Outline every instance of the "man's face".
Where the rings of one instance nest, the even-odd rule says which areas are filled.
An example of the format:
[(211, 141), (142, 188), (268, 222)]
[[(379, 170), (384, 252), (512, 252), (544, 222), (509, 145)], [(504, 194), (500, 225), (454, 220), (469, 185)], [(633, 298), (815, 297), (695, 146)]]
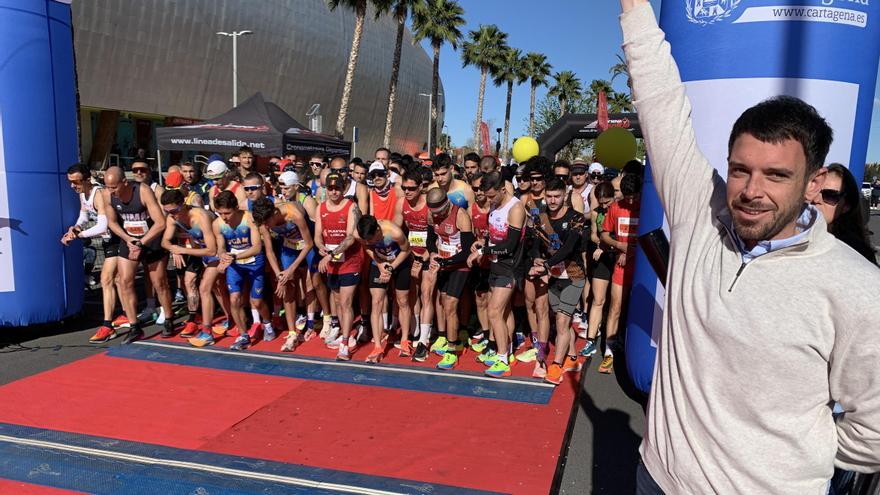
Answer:
[(337, 184), (331, 184), (333, 185), (328, 185), (326, 189), (327, 193), (327, 198), (331, 200), (332, 202), (337, 203), (341, 200), (342, 196), (342, 189), (341, 185)]
[(367, 168), (359, 164), (355, 164), (357, 165), (353, 165), (351, 176), (354, 181), (361, 183), (365, 183), (367, 172)]
[(468, 160), (464, 162), (464, 168), (467, 176), (470, 177), (474, 175), (479, 169), (479, 162), (478, 162)]
[(132, 173), (136, 181), (149, 184), (151, 178), (150, 175), (150, 171), (149, 167), (145, 164), (139, 162), (135, 162), (132, 167)]
[(530, 176), (527, 174), (516, 175), (517, 185), (518, 191), (524, 192), (529, 191), (531, 187)]
[(319, 159), (312, 159), (309, 161), (309, 165), (314, 176), (318, 177), (324, 165)]
[(564, 183), (569, 184), (570, 180), (569, 169), (562, 167), (554, 167), (554, 177), (558, 178), (564, 182)]
[(234, 216), (235, 216), (236, 212), (241, 210), (236, 209), (226, 208), (217, 208), (216, 211), (222, 220), (228, 224), (231, 224)]
[(196, 183), (199, 179), (195, 167), (192, 165), (182, 165), (181, 168), (181, 173), (186, 183), (191, 185)]
[(76, 193), (80, 194), (84, 192), (85, 188), (85, 181), (82, 174), (78, 172), (71, 174), (67, 174), (67, 178), (69, 182), (71, 187)]
[(737, 233), (747, 244), (759, 241), (788, 237), (795, 234), (795, 223), (806, 197), (813, 197), (822, 188), (826, 175), (824, 169), (810, 178), (806, 177), (806, 159), (801, 143), (791, 139), (776, 144), (763, 142), (748, 134), (743, 134), (737, 138), (732, 147), (728, 162), (727, 187), (727, 204)]
[(263, 187), (261, 183), (258, 179), (246, 179), (244, 182), (243, 187), (247, 198), (253, 201), (263, 197)]
[(388, 174), (387, 170), (375, 170), (369, 173), (369, 177), (372, 182), (374, 188), (383, 188), (387, 184), (388, 180)]
[(482, 203), (486, 200), (486, 195), (481, 189), (482, 177), (471, 181), (471, 187), (474, 193), (475, 199), (477, 202)]
[(385, 167), (387, 168), (389, 164), (390, 160), (390, 153), (384, 150), (380, 150), (375, 153), (375, 160), (382, 162)]
[(586, 183), (587, 177), (586, 171), (583, 169), (577, 168), (579, 169), (572, 170), (570, 176), (571, 184), (575, 187), (580, 188)]
[(603, 174), (599, 172), (594, 172), (590, 174), (590, 180), (594, 185), (600, 183), (602, 180), (602, 176)]
[(489, 202), (490, 206), (498, 208), (503, 195), (501, 189), (491, 189), (491, 188), (485, 191), (485, 196)]
[(614, 202), (614, 198), (612, 197), (610, 198), (597, 198), (597, 201), (600, 208), (607, 209)]
[(182, 214), (186, 209), (184, 205), (176, 204), (168, 204), (166, 205), (162, 205), (162, 208), (165, 214), (172, 217), (172, 219), (177, 220)]
[(544, 177), (540, 174), (534, 174), (534, 173), (530, 175), (531, 191), (534, 193), (541, 193), (544, 189), (545, 184)]
[(404, 180), (401, 187), (407, 200), (411, 202), (415, 201), (421, 193), (421, 184), (415, 181), (411, 180)]
[(565, 191), (559, 190), (549, 191), (545, 191), (545, 203), (547, 207), (548, 211), (555, 213), (561, 209), (564, 203), (565, 199)]
[(290, 201), (295, 197), (297, 190), (297, 186), (293, 185), (287, 186), (289, 185), (280, 184), (280, 190), (282, 195), (286, 200)]
[(240, 167), (245, 170), (249, 171), (253, 168), (253, 164), (254, 158), (253, 154), (249, 152), (240, 152), (239, 157)]
[(450, 183), (452, 179), (451, 171), (448, 166), (443, 168), (440, 168), (433, 171), (435, 181), (442, 187), (447, 187)]
[(112, 196), (116, 197), (120, 197), (121, 192), (126, 188), (128, 184), (127, 179), (123, 178), (119, 179), (113, 176), (105, 176), (105, 187)]
[(343, 162), (336, 161), (330, 165), (330, 169), (331, 173), (336, 173), (342, 176), (343, 180), (348, 180), (350, 171), (347, 165)]
[(451, 203), (447, 199), (438, 205), (433, 207), (429, 205), (429, 209), (433, 218), (435, 219), (435, 223), (437, 223), (436, 220), (440, 220), (445, 219), (448, 215), (451, 209)]

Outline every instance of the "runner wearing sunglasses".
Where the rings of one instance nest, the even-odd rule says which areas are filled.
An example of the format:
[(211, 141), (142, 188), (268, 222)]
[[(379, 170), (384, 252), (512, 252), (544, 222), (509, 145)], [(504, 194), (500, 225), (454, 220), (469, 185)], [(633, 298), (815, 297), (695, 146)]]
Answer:
[(422, 297), (422, 286), (426, 283), (423, 274), (429, 264), (429, 254), (427, 249), (428, 227), (428, 208), (423, 192), (422, 177), (418, 169), (407, 173), (403, 176), (401, 188), (403, 197), (399, 199), (395, 208), (394, 224), (402, 227), (407, 234), (407, 240), (411, 249), (413, 262), (410, 273), (411, 279), (410, 283), (409, 304), (413, 308), (419, 340), (414, 351), (408, 342), (400, 341), (400, 356), (412, 356), (414, 360), (423, 361), (427, 358), (429, 338), (431, 333), (433, 314), (433, 303), (430, 297), (433, 287), (433, 277), (426, 297)]

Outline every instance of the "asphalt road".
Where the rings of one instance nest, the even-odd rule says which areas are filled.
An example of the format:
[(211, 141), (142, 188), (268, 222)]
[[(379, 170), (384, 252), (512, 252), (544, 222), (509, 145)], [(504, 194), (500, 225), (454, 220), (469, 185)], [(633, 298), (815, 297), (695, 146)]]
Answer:
[[(598, 359), (592, 359), (588, 364), (577, 404), (569, 449), (560, 476), (559, 493), (568, 495), (589, 493), (634, 494), (634, 474), (638, 459), (638, 446), (645, 427), (644, 415), (640, 405), (628, 397), (615, 375), (601, 375), (596, 370)], [(87, 340), (99, 322), (95, 317), (100, 314), (99, 294), (92, 293), (84, 313), (92, 317), (83, 317), (57, 324), (21, 329), (0, 329), (0, 384), (11, 382), (103, 351), (110, 346), (119, 345), (121, 338), (100, 346), (88, 345)], [(873, 244), (880, 249), (880, 210), (873, 210), (869, 226), (873, 233)], [(145, 330), (158, 332), (159, 328), (155, 326)], [(561, 386), (572, 386), (569, 381)]]

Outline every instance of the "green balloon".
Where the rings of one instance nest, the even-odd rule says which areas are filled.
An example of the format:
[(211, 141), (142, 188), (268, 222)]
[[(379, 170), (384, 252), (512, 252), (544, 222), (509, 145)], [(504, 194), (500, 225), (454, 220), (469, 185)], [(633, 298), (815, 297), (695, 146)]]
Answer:
[(637, 151), (637, 145), (636, 140), (632, 133), (625, 129), (617, 127), (611, 127), (600, 134), (596, 140), (594, 148), (594, 152), (599, 162), (605, 166), (620, 169), (629, 161), (635, 158)]

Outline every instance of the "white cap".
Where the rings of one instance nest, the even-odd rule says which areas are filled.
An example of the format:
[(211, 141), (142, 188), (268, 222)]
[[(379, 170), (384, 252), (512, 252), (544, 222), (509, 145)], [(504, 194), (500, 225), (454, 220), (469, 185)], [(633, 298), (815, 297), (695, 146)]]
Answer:
[(595, 173), (604, 173), (605, 170), (602, 164), (597, 162), (593, 162), (589, 167), (588, 171), (590, 174)]
[(209, 163), (207, 167), (206, 173), (206, 177), (210, 179), (215, 179), (223, 177), (227, 173), (228, 169), (226, 164), (222, 161), (218, 160), (214, 160)]
[(279, 179), (280, 183), (285, 186), (293, 186), (299, 184), (299, 177), (295, 172), (291, 171), (287, 171), (280, 174)]
[(370, 166), (368, 170), (368, 173), (372, 172), (376, 170), (386, 170), (385, 166), (384, 165), (381, 161), (374, 161)]

